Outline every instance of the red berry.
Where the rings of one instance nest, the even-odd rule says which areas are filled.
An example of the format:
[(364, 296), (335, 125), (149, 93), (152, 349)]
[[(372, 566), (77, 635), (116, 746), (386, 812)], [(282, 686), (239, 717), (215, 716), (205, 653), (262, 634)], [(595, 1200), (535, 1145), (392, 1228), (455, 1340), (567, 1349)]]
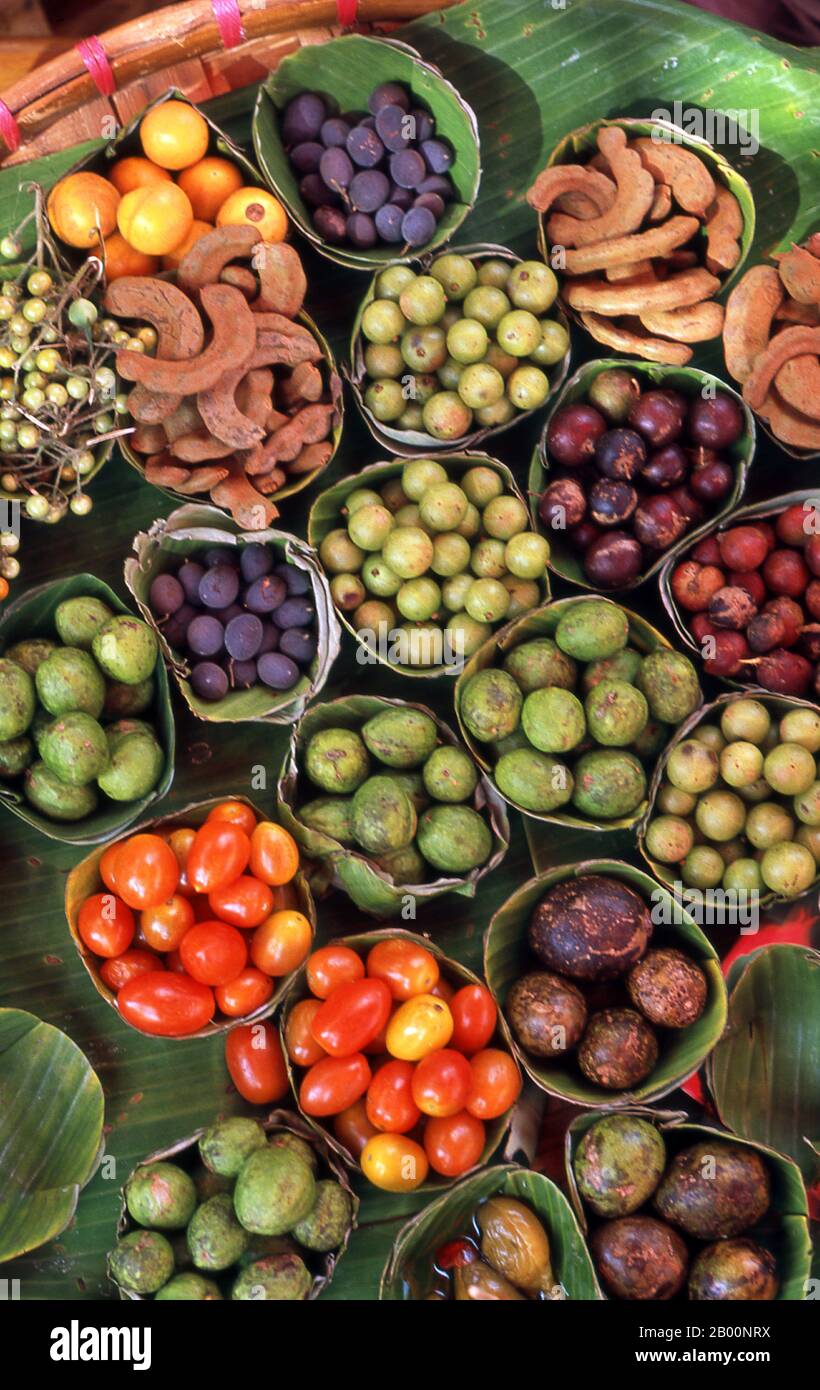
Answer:
[(708, 613), (704, 612), (698, 612), (693, 618), (691, 622), (691, 631), (698, 642), (702, 644), (704, 636), (716, 636), (719, 630), (716, 628), (709, 618)]
[(768, 601), (763, 608), (765, 612), (774, 612), (780, 617), (784, 624), (785, 634), (782, 646), (792, 646), (797, 639), (804, 624), (804, 615), (800, 605), (790, 598), (785, 596), (780, 596)]
[(765, 689), (775, 693), (794, 696), (802, 696), (807, 692), (814, 672), (811, 663), (798, 653), (778, 648), (760, 659), (756, 667), (757, 682)]
[(718, 539), (722, 561), (729, 569), (743, 571), (756, 570), (765, 560), (768, 549), (766, 538), (756, 526), (736, 526), (722, 534)]
[(709, 603), (709, 617), (717, 627), (741, 631), (756, 615), (756, 605), (745, 588), (726, 586), (717, 590), (712, 596)]
[(435, 1265), (440, 1269), (446, 1271), (458, 1267), (463, 1267), (478, 1260), (478, 1252), (473, 1242), (465, 1238), (451, 1240), (441, 1247), (440, 1247), (435, 1256)]
[(813, 575), (820, 576), (820, 533), (816, 533), (811, 535), (806, 544), (804, 551), (804, 558), (809, 568)]
[(820, 620), (820, 579), (815, 579), (810, 582), (804, 595), (804, 600), (807, 609), (811, 617), (816, 620)]
[(749, 593), (756, 605), (761, 605), (766, 597), (766, 587), (758, 571), (732, 571), (729, 576), (729, 584), (743, 588)]
[(704, 661), (704, 668), (709, 674), (727, 678), (735, 676), (741, 669), (743, 660), (749, 656), (749, 648), (745, 636), (740, 632), (725, 629), (714, 634), (714, 656)]
[(643, 559), (641, 548), (637, 541), (624, 531), (616, 530), (600, 535), (585, 551), (583, 563), (587, 578), (594, 584), (602, 588), (615, 589), (629, 585), (640, 573)]
[(678, 565), (673, 573), (671, 586), (674, 597), (681, 606), (691, 612), (699, 612), (708, 608), (712, 596), (725, 585), (725, 577), (723, 571), (714, 566), (708, 565), (702, 566), (691, 560), (687, 560)]
[(775, 527), (777, 537), (783, 544), (802, 548), (806, 544), (811, 532), (808, 525), (810, 516), (815, 515), (810, 506), (798, 503), (787, 508), (776, 520)]
[(704, 565), (720, 565), (722, 561), (720, 549), (716, 536), (710, 536), (699, 541), (692, 551), (691, 558)]
[(803, 594), (809, 582), (810, 574), (802, 555), (795, 549), (776, 549), (769, 554), (763, 566), (763, 577), (767, 586), (772, 593), (797, 598)]

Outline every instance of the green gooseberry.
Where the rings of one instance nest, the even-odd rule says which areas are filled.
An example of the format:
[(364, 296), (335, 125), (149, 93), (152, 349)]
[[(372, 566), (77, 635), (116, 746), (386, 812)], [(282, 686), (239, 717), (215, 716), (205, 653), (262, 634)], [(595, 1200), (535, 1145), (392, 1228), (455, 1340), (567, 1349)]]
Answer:
[(89, 385), (88, 381), (82, 378), (72, 375), (67, 378), (65, 382), (65, 386), (69, 396), (73, 399), (81, 401), (87, 397), (89, 392)]
[(737, 789), (743, 800), (749, 804), (757, 804), (766, 801), (769, 797), (771, 789), (765, 779), (761, 776), (752, 783), (738, 788)]
[(465, 367), (460, 377), (457, 388), (459, 396), (466, 405), (477, 410), (492, 406), (503, 397), (505, 388), (504, 379), (496, 369), (484, 362), (477, 362)]
[(799, 796), (811, 787), (816, 778), (816, 764), (811, 752), (800, 744), (781, 743), (766, 755), (763, 766), (763, 776), (776, 793), (787, 796)]
[(401, 309), (394, 301), (387, 299), (375, 299), (367, 306), (362, 315), (361, 326), (363, 334), (371, 343), (383, 345), (395, 342), (406, 329), (407, 323)]
[(517, 577), (527, 579), (537, 579), (542, 577), (546, 569), (550, 556), (549, 542), (543, 536), (531, 531), (525, 531), (514, 535), (505, 545), (505, 562), (510, 573)]
[(413, 502), (419, 502), (427, 489), (437, 483), (444, 483), (449, 479), (446, 470), (440, 463), (432, 459), (419, 458), (408, 462), (404, 465), (401, 476), (401, 485), (406, 498)]
[(442, 587), (442, 597), (444, 605), (451, 613), (458, 613), (464, 610), (467, 594), (473, 582), (472, 576), (467, 573), (459, 573), (446, 579)]
[(361, 571), (364, 584), (368, 591), (380, 598), (392, 598), (397, 594), (402, 584), (402, 580), (389, 568), (381, 554), (369, 554), (365, 560)]
[(739, 835), (743, 829), (746, 818), (746, 808), (739, 796), (732, 792), (720, 790), (712, 790), (703, 795), (698, 802), (695, 813), (695, 821), (698, 828), (707, 839), (718, 842), (729, 841)]
[(423, 407), (423, 417), (425, 429), (433, 438), (445, 441), (457, 439), (469, 432), (473, 418), (471, 410), (463, 403), (457, 393), (444, 391), (435, 394)]
[(539, 320), (528, 310), (516, 309), (505, 315), (500, 322), (496, 331), (496, 338), (502, 349), (517, 358), (529, 356), (540, 343), (542, 334)]
[[(45, 301), (41, 298), (37, 297), (33, 297), (25, 301), (22, 306), (22, 314), (29, 324), (39, 324), (45, 317), (48, 307)], [(96, 316), (96, 308), (92, 307)], [(71, 315), (71, 309), (69, 309), (69, 319)], [(76, 301), (77, 304), (83, 301)], [(72, 304), (71, 308), (76, 307)]]
[(526, 364), (516, 368), (507, 381), (506, 388), (509, 399), (516, 408), (523, 411), (537, 409), (545, 402), (549, 394), (550, 386), (548, 377), (539, 367)]
[(755, 849), (766, 850), (779, 843), (792, 840), (795, 832), (795, 821), (785, 808), (776, 802), (766, 801), (754, 806), (747, 814), (745, 826), (746, 837)]
[(747, 741), (737, 740), (725, 746), (720, 752), (719, 763), (721, 776), (730, 787), (740, 788), (750, 785), (760, 777), (764, 763), (762, 751), (754, 744)]
[(506, 616), (509, 621), (516, 618), (538, 606), (541, 599), (541, 593), (538, 585), (535, 581), (522, 579), (512, 574), (508, 574), (503, 577), (501, 581), (510, 594), (510, 605)]
[(431, 275), (419, 275), (400, 292), (399, 305), (402, 313), (409, 323), (421, 326), (429, 326), (437, 323), (446, 309), (447, 301), (443, 287), (439, 280)]
[(350, 574), (338, 574), (332, 579), (330, 585), (330, 591), (335, 605), (345, 612), (354, 612), (366, 598), (366, 592), (365, 587), (358, 575)]
[(814, 826), (810, 826), (806, 824), (800, 824), (795, 837), (797, 842), (803, 844), (812, 854), (819, 866), (820, 864), (820, 825)]
[[(397, 526), (420, 526), (420, 511), (417, 503), (408, 503), (395, 513), (395, 521)], [(428, 529), (423, 527), (420, 529)]]
[(443, 578), (456, 576), (466, 569), (470, 562), (471, 555), (469, 542), (455, 531), (439, 533), (433, 537), (433, 558), (430, 565), (433, 572)]
[(763, 855), (759, 866), (764, 885), (772, 891), (789, 898), (797, 896), (807, 891), (811, 885), (817, 873), (817, 867), (813, 856), (805, 846), (796, 842), (783, 842), (768, 848)]
[(482, 285), (475, 288), (468, 294), (464, 302), (464, 315), (476, 320), (489, 331), (495, 329), (505, 314), (511, 310), (512, 306), (507, 294), (502, 290), (495, 287)]
[(480, 533), (481, 527), (481, 518), (478, 509), (472, 503), (468, 503), (468, 507), (464, 519), (457, 529), (458, 534), (464, 537), (469, 541), (474, 539)]
[(519, 359), (503, 350), (496, 340), (492, 340), (489, 344), (484, 360), (498, 371), (506, 381), (519, 364)]
[(382, 497), (372, 489), (366, 488), (357, 488), (350, 492), (345, 501), (344, 510), (349, 517), (362, 506), (374, 504), (379, 506), (382, 502)]
[(491, 578), (478, 578), (472, 583), (465, 600), (465, 607), (468, 615), (478, 622), (493, 624), (502, 621), (508, 612), (510, 601), (510, 593), (498, 580)]
[(725, 870), (724, 860), (716, 850), (707, 845), (695, 845), (683, 862), (681, 872), (682, 880), (686, 886), (702, 889), (714, 888), (721, 884)]
[(416, 274), (406, 265), (394, 265), (388, 267), (379, 274), (375, 286), (376, 294), (380, 299), (398, 300), (402, 291), (408, 288), (416, 279)]
[(444, 389), (453, 391), (457, 390), (462, 375), (465, 369), (465, 365), (448, 356), (446, 360), (437, 372), (437, 378), (440, 384)]
[(403, 580), (421, 577), (429, 567), (433, 557), (433, 541), (420, 527), (404, 526), (397, 526), (389, 534), (383, 548), (383, 558), (391, 570)]
[(379, 503), (367, 503), (355, 510), (348, 520), (348, 533), (355, 546), (364, 551), (381, 551), (387, 538), (394, 527), (394, 516), (388, 509)]
[(492, 405), (482, 407), (474, 413), (477, 424), (483, 428), (496, 428), (507, 424), (516, 417), (517, 412), (509, 398), (505, 395)]
[(478, 270), (478, 282), (483, 285), (491, 285), (498, 288), (504, 289), (508, 282), (512, 268), (512, 263), (499, 258), (490, 258), (480, 264)]
[(439, 257), (433, 262), (430, 272), (440, 283), (448, 299), (452, 301), (461, 301), (470, 293), (477, 282), (478, 274), (474, 263), (466, 257), (456, 253), (448, 253)]
[(696, 794), (708, 791), (717, 781), (719, 770), (717, 754), (694, 738), (684, 740), (673, 748), (669, 755), (666, 769), (667, 775), (672, 784), (685, 792)]
[(506, 571), (505, 546), (502, 541), (489, 537), (483, 537), (473, 546), (470, 558), (470, 567), (476, 577), (483, 578), (489, 578), (502, 579)]
[(391, 512), (397, 513), (409, 500), (404, 490), (400, 477), (395, 477), (387, 480), (381, 487), (381, 499)]
[(98, 317), (98, 311), (95, 305), (89, 300), (81, 297), (73, 301), (68, 310), (68, 319), (74, 327), (81, 329), (88, 329), (95, 323)]
[(419, 502), (420, 521), (423, 526), (435, 532), (447, 532), (456, 530), (466, 515), (468, 501), (462, 489), (457, 485), (449, 481), (434, 484), (425, 491)]
[(484, 509), (482, 516), (483, 528), (488, 535), (506, 542), (515, 535), (526, 530), (529, 518), (525, 504), (518, 498), (512, 495), (504, 495), (490, 501)]
[(394, 609), (389, 605), (379, 600), (374, 599), (363, 602), (353, 615), (353, 625), (357, 631), (368, 629), (378, 632), (385, 629), (390, 632), (395, 625), (397, 616)]
[(350, 538), (346, 529), (336, 527), (324, 537), (319, 546), (319, 557), (324, 568), (333, 574), (354, 573), (360, 571), (365, 557), (364, 553)]
[(554, 320), (541, 320), (541, 340), (529, 356), (541, 367), (547, 367), (558, 364), (566, 355), (569, 350), (570, 338), (567, 329), (560, 323)]
[(499, 473), (491, 467), (484, 465), (477, 465), (465, 471), (460, 482), (469, 502), (481, 510), (491, 501), (503, 493), (503, 482)]
[(424, 429), (423, 418), (423, 410), (421, 405), (414, 401), (408, 401), (402, 413), (396, 422), (397, 428), (422, 433)]
[(393, 342), (384, 344), (369, 343), (365, 350), (364, 357), (365, 368), (368, 376), (375, 379), (389, 378), (394, 379), (400, 377), (405, 367), (401, 352), (398, 346)]
[(439, 389), (439, 381), (437, 375), (430, 373), (415, 373), (407, 384), (408, 394), (410, 399), (421, 406)]
[(694, 835), (691, 825), (684, 819), (670, 815), (663, 815), (657, 817), (648, 824), (645, 840), (647, 852), (651, 858), (661, 863), (669, 864), (678, 863), (686, 859), (694, 845)]
[(477, 651), (492, 634), (492, 628), (489, 623), (476, 620), (468, 612), (454, 612), (447, 622), (446, 626), (455, 654), (466, 660)]
[(664, 782), (659, 789), (656, 800), (656, 804), (659, 810), (665, 814), (682, 818), (691, 814), (695, 807), (697, 799), (695, 795), (681, 790), (669, 782)]
[(796, 708), (791, 710), (782, 718), (779, 728), (779, 737), (785, 743), (800, 744), (812, 753), (820, 753), (820, 714), (815, 709), (805, 708)]
[(760, 871), (760, 866), (754, 858), (742, 857), (727, 865), (723, 878), (723, 887), (728, 890), (732, 890), (745, 893), (759, 893), (763, 887), (763, 882)]
[(796, 816), (803, 825), (811, 827), (820, 827), (820, 781), (816, 780), (802, 792), (794, 797), (793, 805)]
[(771, 720), (767, 707), (757, 700), (742, 697), (726, 705), (721, 718), (721, 730), (725, 739), (730, 742), (736, 740), (748, 741), (759, 745), (770, 731)]
[(489, 341), (486, 330), (482, 324), (474, 319), (462, 318), (448, 330), (446, 339), (448, 352), (456, 361), (466, 365), (479, 362), (485, 355)]
[(552, 270), (544, 262), (528, 260), (514, 265), (508, 279), (507, 292), (512, 302), (517, 309), (529, 311), (537, 316), (547, 311), (554, 301), (558, 292), (558, 281)]
[(531, 744), (541, 752), (565, 753), (576, 747), (585, 737), (587, 730), (584, 708), (579, 699), (571, 691), (555, 686), (534, 690), (525, 697), (521, 713), (521, 725)]
[(378, 421), (388, 423), (397, 420), (405, 409), (406, 399), (402, 389), (398, 382), (390, 379), (383, 379), (371, 383), (364, 394), (365, 406)]
[(413, 372), (427, 373), (436, 371), (443, 366), (447, 358), (446, 336), (443, 330), (437, 326), (410, 329), (402, 335), (400, 346), (403, 359)]
[(442, 599), (440, 586), (427, 575), (404, 582), (396, 597), (396, 605), (401, 615), (407, 620), (413, 622), (427, 622), (440, 610)]

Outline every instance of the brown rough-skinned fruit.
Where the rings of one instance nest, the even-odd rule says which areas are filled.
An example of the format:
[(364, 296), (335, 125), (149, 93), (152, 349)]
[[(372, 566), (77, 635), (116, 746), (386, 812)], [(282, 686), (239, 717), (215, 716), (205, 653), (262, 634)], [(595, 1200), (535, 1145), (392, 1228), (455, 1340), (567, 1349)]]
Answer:
[(610, 1295), (625, 1300), (669, 1300), (679, 1292), (686, 1276), (688, 1257), (687, 1248), (678, 1233), (669, 1226), (651, 1216), (628, 1216), (603, 1224), (592, 1235), (591, 1246), (601, 1277)]
[(770, 1177), (764, 1161), (756, 1151), (715, 1138), (701, 1141), (677, 1154), (670, 1165), (655, 1195), (654, 1203), (661, 1216), (697, 1239), (710, 1240), (735, 1236), (751, 1227), (765, 1214), (770, 1202)]
[(633, 1004), (655, 1025), (670, 1028), (684, 1028), (693, 1024), (702, 1013), (706, 1003), (707, 991), (706, 977), (698, 965), (683, 953), (670, 947), (649, 951), (631, 970), (627, 979), (627, 989)]
[(689, 1300), (771, 1301), (775, 1298), (779, 1287), (774, 1256), (767, 1250), (747, 1238), (718, 1242), (701, 1249), (692, 1264), (688, 1285)]
[(647, 1021), (635, 1010), (614, 1008), (603, 1010), (593, 1015), (578, 1051), (578, 1060), (581, 1070), (588, 1080), (607, 1089), (625, 1090), (637, 1085), (651, 1073), (657, 1061), (658, 1047), (656, 1036)]
[(522, 1048), (528, 1053), (536, 1057), (556, 1058), (575, 1046), (581, 1037), (587, 1022), (587, 1006), (582, 993), (570, 982), (550, 972), (530, 972), (514, 983), (507, 996), (506, 1012), (509, 1023)]
[(596, 982), (614, 979), (623, 974), (643, 956), (653, 929), (648, 906), (638, 894), (618, 879), (592, 874), (562, 881), (550, 888), (534, 910), (529, 928), (529, 944), (543, 966), (574, 978)]

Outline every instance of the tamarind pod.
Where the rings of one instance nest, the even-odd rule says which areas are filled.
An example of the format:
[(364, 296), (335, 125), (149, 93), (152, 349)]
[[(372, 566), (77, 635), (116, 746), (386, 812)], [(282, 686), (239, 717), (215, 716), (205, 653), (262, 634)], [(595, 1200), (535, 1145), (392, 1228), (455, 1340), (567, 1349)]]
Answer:
[(620, 127), (602, 127), (598, 134), (599, 147), (609, 161), (617, 187), (615, 199), (611, 206), (597, 218), (584, 221), (559, 213), (552, 215), (547, 226), (548, 239), (553, 243), (571, 247), (585, 246), (636, 232), (650, 208), (654, 197), (655, 184), (651, 174), (642, 165), (640, 155), (627, 147), (625, 133)]
[(808, 239), (805, 244), (805, 249), (815, 257), (820, 258), (820, 232), (814, 232)]
[(296, 366), (303, 362), (319, 362), (323, 356), (321, 348), (311, 334), (297, 336), (291, 334), (285, 335), (278, 332), (263, 329), (257, 332), (256, 346), (246, 365), (250, 370), (269, 365)]
[(596, 215), (606, 212), (613, 204), (617, 191), (612, 180), (587, 165), (568, 164), (551, 166), (540, 172), (527, 193), (527, 201), (538, 213), (545, 213), (561, 196), (579, 193), (596, 208)]
[(230, 372), (225, 373), (213, 387), (197, 394), (197, 407), (206, 427), (215, 438), (235, 449), (250, 448), (264, 437), (262, 428), (239, 410), (235, 398), (236, 390), (247, 371), (243, 365)]
[(156, 329), (157, 338), (156, 360), (182, 360), (196, 356), (202, 349), (204, 341), (204, 327), (196, 306), (190, 298), (174, 284), (152, 277), (124, 276), (107, 285), (103, 303), (105, 309), (117, 317), (137, 319), (148, 323)]
[(820, 329), (797, 326), (782, 331), (773, 338), (766, 349), (756, 358), (752, 370), (743, 385), (742, 395), (751, 409), (758, 410), (762, 406), (777, 373), (784, 363), (792, 357), (820, 353)]
[(244, 265), (229, 264), (220, 271), (219, 280), (223, 283), (229, 284), (240, 290), (249, 302), (257, 296), (258, 288), (258, 283), (254, 272)]
[[(597, 205), (586, 193), (579, 191), (568, 191), (555, 200), (554, 205), (556, 210), (584, 220), (588, 220), (599, 215), (600, 211), (605, 210)], [(613, 185), (613, 198), (614, 196), (614, 183)]]
[(307, 281), (300, 257), (293, 247), (284, 243), (261, 243), (254, 255), (254, 266), (259, 275), (260, 293), (251, 306), (254, 311), (277, 312), (289, 319), (294, 319), (301, 309), (307, 292)]
[(273, 372), (268, 368), (259, 368), (247, 372), (240, 382), (236, 394), (236, 401), (239, 408), (252, 422), (262, 428), (263, 433), (267, 433), (266, 421), (272, 406), (272, 396), (274, 385)]
[(692, 349), (682, 344), (644, 336), (625, 329), (607, 319), (593, 313), (585, 312), (580, 315), (582, 324), (596, 341), (628, 354), (635, 355), (670, 365), (684, 365), (690, 361), (693, 355)]
[(234, 457), (228, 464), (228, 475), (211, 490), (211, 499), (218, 506), (225, 507), (245, 531), (262, 530), (270, 526), (279, 514), (278, 508), (261, 495), (245, 476), (244, 465), (241, 457)]
[(159, 361), (128, 349), (121, 349), (117, 355), (117, 370), (125, 379), (139, 381), (153, 389), (177, 392), (181, 394), (195, 394), (214, 385), (223, 374), (247, 363), (255, 351), (256, 339), (254, 317), (240, 291), (231, 286), (218, 283), (205, 285), (200, 292), (201, 303), (213, 326), (211, 341), (201, 353), (186, 360)]
[(277, 462), (288, 462), (294, 460), (305, 445), (321, 442), (328, 434), (334, 409), (332, 403), (310, 404), (299, 410), (291, 418), (289, 422), (267, 440), (263, 447), (263, 458)]
[(604, 271), (606, 280), (611, 283), (620, 283), (626, 281), (634, 281), (640, 279), (642, 283), (653, 283), (657, 278), (652, 261), (647, 259), (633, 262), (608, 266)]
[(179, 397), (179, 406), (164, 420), (164, 427), (169, 444), (184, 435), (200, 432), (202, 428), (202, 421), (197, 408), (195, 396)]
[(617, 237), (599, 244), (586, 245), (566, 252), (565, 267), (569, 274), (581, 274), (586, 272), (663, 256), (689, 241), (699, 228), (698, 218), (688, 216), (676, 216), (661, 225), (633, 235)]
[(671, 271), (679, 269), (687, 269), (695, 266), (699, 264), (697, 254), (690, 250), (680, 249), (671, 252), (666, 258), (665, 263), (666, 267)]
[(224, 458), (233, 451), (233, 446), (216, 438), (208, 431), (200, 430), (180, 436), (171, 443), (170, 452), (172, 456), (193, 464), (217, 458)]
[(316, 471), (325, 467), (331, 458), (333, 445), (328, 442), (324, 441), (305, 446), (294, 460), (290, 461), (287, 465), (287, 474), (292, 475), (299, 475)]
[(820, 360), (814, 355), (798, 355), (786, 361), (775, 376), (774, 383), (778, 394), (785, 404), (801, 414), (805, 415), (816, 421), (820, 421)]
[(730, 293), (726, 306), (723, 335), (724, 356), (728, 372), (738, 382), (745, 382), (752, 370), (756, 358), (766, 350), (771, 334), (772, 321), (784, 298), (783, 286), (777, 271), (772, 266), (758, 265), (747, 271)]
[(702, 301), (694, 305), (671, 310), (646, 310), (640, 314), (641, 323), (650, 333), (668, 337), (679, 342), (699, 342), (720, 336), (724, 320), (724, 308), (713, 301)]
[(705, 227), (707, 243), (705, 258), (707, 268), (714, 273), (727, 272), (735, 267), (740, 257), (740, 239), (743, 229), (743, 218), (739, 202), (727, 187), (717, 183), (714, 201), (707, 210)]
[(182, 397), (178, 395), (157, 393), (138, 383), (128, 395), (128, 411), (132, 418), (144, 424), (158, 424), (166, 420), (179, 407)]
[(820, 305), (820, 265), (816, 256), (802, 247), (793, 244), (790, 251), (773, 257), (778, 263), (778, 270), (785, 289), (792, 299), (807, 305)]
[(820, 426), (793, 409), (780, 398), (776, 390), (771, 388), (757, 412), (768, 424), (773, 434), (782, 442), (792, 447), (807, 449), (815, 451), (820, 450)]
[(788, 296), (780, 305), (774, 316), (776, 321), (792, 324), (811, 326), (816, 326), (820, 321), (820, 308), (815, 305), (804, 305)]
[(562, 294), (567, 303), (575, 309), (613, 315), (640, 313), (646, 308), (672, 309), (695, 303), (715, 293), (720, 285), (719, 279), (699, 267), (673, 275), (657, 284), (634, 286), (628, 284), (612, 285), (603, 280), (570, 281), (563, 286)]
[(231, 261), (248, 257), (261, 241), (258, 231), (246, 223), (215, 228), (198, 239), (181, 261), (177, 269), (177, 285), (189, 293), (211, 285), (218, 281), (223, 270)]
[(658, 183), (648, 215), (648, 220), (653, 223), (661, 222), (670, 215), (672, 208), (672, 195), (671, 188), (666, 183)]
[(129, 437), (131, 446), (136, 452), (151, 455), (155, 455), (162, 452), (166, 447), (168, 441), (165, 430), (161, 424), (151, 424), (139, 423)]
[(223, 466), (211, 465), (194, 468), (189, 479), (182, 483), (176, 485), (176, 490), (185, 495), (194, 495), (209, 492), (228, 476), (228, 469)]
[(271, 407), (266, 416), (263, 426), (266, 434), (270, 434), (281, 428), (286, 423), (289, 417), (284, 413), (273, 407)]
[(147, 459), (143, 470), (146, 481), (153, 485), (163, 488), (176, 488), (190, 478), (190, 470), (168, 462), (168, 455), (161, 454)]
[(255, 480), (255, 484), (259, 491), (264, 495), (270, 495), (280, 488), (286, 482), (286, 475), (282, 468), (278, 467), (273, 467), (270, 471), (260, 476)]
[(702, 218), (715, 198), (715, 184), (704, 162), (695, 154), (683, 146), (672, 141), (658, 140), (647, 137), (640, 137), (631, 142), (631, 147), (638, 153), (644, 167), (658, 183), (669, 185), (676, 202), (685, 210)]
[(286, 410), (302, 402), (314, 403), (320, 400), (324, 390), (324, 385), (321, 372), (313, 363), (302, 363), (295, 367), (290, 377), (282, 382), (280, 388), (280, 400)]

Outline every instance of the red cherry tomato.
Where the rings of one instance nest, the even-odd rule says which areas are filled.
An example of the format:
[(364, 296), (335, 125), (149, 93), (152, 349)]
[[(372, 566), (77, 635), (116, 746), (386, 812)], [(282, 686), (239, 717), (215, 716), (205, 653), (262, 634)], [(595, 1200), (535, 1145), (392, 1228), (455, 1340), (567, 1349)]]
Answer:
[(202, 984), (212, 986), (229, 984), (244, 968), (247, 961), (247, 951), (244, 939), (237, 929), (218, 921), (205, 921), (192, 926), (183, 938), (179, 947), (181, 961), (191, 977)]
[(367, 973), (369, 977), (384, 980), (395, 1000), (404, 1001), (418, 994), (430, 993), (439, 980), (439, 966), (434, 956), (419, 943), (411, 942), (399, 938), (379, 942), (370, 951), (367, 958)]
[(442, 1176), (456, 1177), (478, 1164), (483, 1152), (485, 1141), (485, 1130), (482, 1122), (463, 1110), (452, 1116), (430, 1119), (426, 1124), (423, 1137), (424, 1147), (431, 1167)]
[(447, 1003), (453, 998), (455, 991), (453, 986), (444, 977), (440, 976), (436, 984), (430, 992), (433, 996), (441, 999)]
[(81, 906), (78, 916), (78, 930), (83, 943), (97, 955), (110, 958), (118, 956), (130, 946), (135, 933), (135, 919), (130, 909), (121, 899), (111, 892), (105, 892), (88, 897)]
[(158, 972), (164, 969), (163, 961), (159, 956), (150, 951), (135, 948), (126, 950), (118, 956), (104, 961), (99, 970), (100, 977), (110, 990), (118, 992), (128, 981), (150, 972)]
[(268, 1019), (254, 1023), (237, 1026), (228, 1033), (225, 1050), (226, 1064), (233, 1083), (239, 1093), (250, 1103), (260, 1105), (281, 1100), (289, 1092), (289, 1081), (284, 1057), (276, 1029)]
[(446, 1048), (430, 1053), (419, 1062), (414, 1073), (412, 1087), (413, 1100), (421, 1112), (429, 1116), (444, 1117), (452, 1115), (465, 1108), (472, 1084), (472, 1074), (469, 1061), (460, 1053), (450, 1048)]
[(413, 1065), (409, 1062), (391, 1061), (381, 1066), (374, 1074), (366, 1095), (366, 1109), (367, 1119), (377, 1130), (400, 1134), (406, 1133), (413, 1129), (421, 1117), (421, 1113), (412, 1096)]
[(165, 902), (151, 908), (144, 909), (140, 916), (140, 937), (150, 949), (162, 952), (178, 949), (183, 937), (194, 923), (195, 917), (193, 908), (189, 900), (181, 895), (176, 894)]
[(510, 1054), (499, 1049), (490, 1048), (476, 1053), (471, 1060), (472, 1083), (466, 1107), (470, 1114), (481, 1120), (490, 1120), (503, 1114), (514, 1104), (520, 1092), (522, 1083), (518, 1067)]
[(453, 1047), (468, 1056), (485, 1047), (494, 1033), (497, 1019), (497, 1008), (489, 991), (484, 985), (468, 985), (457, 991), (450, 1000), (450, 1008), (454, 1023), (454, 1029), (451, 1041)]
[(178, 949), (166, 954), (164, 958), (165, 968), (170, 971), (178, 973), (186, 973)]
[(195, 892), (209, 893), (235, 881), (244, 871), (250, 858), (250, 839), (242, 828), (230, 822), (214, 820), (206, 822), (197, 832), (188, 855), (186, 870), (188, 881)]
[(218, 1006), (222, 1013), (230, 1017), (243, 1017), (254, 1012), (268, 1001), (273, 993), (273, 981), (266, 975), (252, 966), (244, 969), (228, 983), (215, 988), (215, 995)]
[(258, 821), (252, 808), (240, 801), (234, 800), (222, 801), (210, 811), (207, 817), (208, 822), (214, 821), (227, 822), (239, 826), (250, 838)]
[(381, 1057), (387, 1052), (386, 1037), (393, 1011), (392, 1009), (384, 1026), (378, 1033), (362, 1050), (365, 1055)]
[(332, 1057), (344, 1057), (362, 1051), (363, 1047), (374, 1040), (387, 1023), (392, 1003), (390, 992), (384, 981), (363, 979), (339, 985), (325, 1001), (313, 1019), (311, 1027), (314, 1038)]
[(178, 861), (180, 872), (179, 882), (176, 891), (184, 896), (189, 897), (193, 896), (193, 891), (188, 881), (187, 874), (187, 858), (196, 835), (196, 831), (190, 827), (180, 827), (171, 831), (168, 837), (168, 844), (173, 851)]
[(157, 834), (144, 833), (131, 836), (120, 845), (113, 863), (118, 894), (129, 907), (140, 910), (156, 905), (174, 896), (179, 880), (179, 864), (173, 851), (165, 840)]
[(365, 975), (364, 963), (354, 950), (344, 946), (331, 944), (320, 948), (313, 952), (307, 960), (306, 971), (308, 987), (317, 998), (326, 999), (337, 986), (344, 983), (362, 979)]
[(122, 1017), (133, 1026), (144, 1033), (160, 1036), (186, 1036), (206, 1026), (214, 1016), (215, 1002), (211, 989), (186, 975), (164, 971), (144, 974), (129, 981), (119, 991), (117, 1002)]
[(305, 999), (296, 1003), (289, 1013), (285, 1027), (285, 1044), (288, 1055), (292, 1062), (301, 1066), (308, 1067), (319, 1061), (326, 1055), (324, 1049), (314, 1038), (312, 1032), (312, 1021), (322, 1004), (319, 999)]
[(337, 1139), (358, 1159), (369, 1140), (378, 1132), (367, 1117), (365, 1099), (361, 1098), (333, 1118), (333, 1132)]
[(353, 1105), (365, 1092), (370, 1084), (371, 1072), (369, 1064), (363, 1054), (359, 1053), (343, 1058), (325, 1057), (314, 1065), (305, 1073), (300, 1087), (299, 1102), (304, 1113), (310, 1116), (321, 1117), (337, 1114)]
[(251, 838), (251, 871), (255, 876), (271, 886), (282, 886), (290, 882), (298, 872), (300, 860), (298, 846), (288, 831), (275, 822), (263, 821), (257, 824)]
[(234, 881), (210, 892), (208, 901), (214, 917), (240, 928), (255, 928), (272, 912), (273, 896), (271, 889), (259, 880), (249, 875), (242, 875)]
[(116, 881), (114, 875), (114, 861), (121, 846), (115, 843), (107, 848), (102, 855), (99, 866), (99, 873), (104, 885), (112, 892), (116, 892)]

